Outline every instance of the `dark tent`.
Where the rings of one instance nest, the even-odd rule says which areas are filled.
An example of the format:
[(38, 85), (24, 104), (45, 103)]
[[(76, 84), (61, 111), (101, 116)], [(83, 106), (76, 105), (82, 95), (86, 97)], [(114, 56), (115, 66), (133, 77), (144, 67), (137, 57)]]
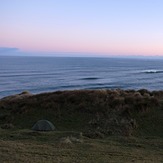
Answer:
[(32, 126), (32, 130), (41, 131), (51, 131), (55, 129), (54, 125), (49, 121), (47, 120), (40, 120), (35, 123), (37, 124), (34, 124), (33, 128)]

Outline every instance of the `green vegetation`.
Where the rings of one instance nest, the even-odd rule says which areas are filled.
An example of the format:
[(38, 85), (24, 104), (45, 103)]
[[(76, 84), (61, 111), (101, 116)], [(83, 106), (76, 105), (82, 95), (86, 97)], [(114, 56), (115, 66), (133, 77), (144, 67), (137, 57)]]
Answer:
[[(139, 91), (131, 90), (90, 90), (68, 91), (62, 91), (33, 95), (28, 92), (24, 92), (21, 94), (4, 98), (0, 100), (0, 123), (1, 127), (0, 132), (0, 162), (84, 162), (161, 162), (163, 158), (162, 152), (163, 146), (163, 91), (156, 91), (150, 92), (144, 89)], [(46, 119), (52, 122), (57, 129), (52, 132), (35, 132), (30, 130), (35, 122), (41, 119)]]

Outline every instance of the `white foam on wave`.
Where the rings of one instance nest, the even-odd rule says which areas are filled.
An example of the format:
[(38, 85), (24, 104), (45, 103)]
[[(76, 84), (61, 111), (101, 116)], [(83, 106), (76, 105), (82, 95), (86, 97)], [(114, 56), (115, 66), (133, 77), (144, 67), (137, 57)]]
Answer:
[(142, 72), (147, 73), (163, 73), (163, 70), (159, 70), (151, 69), (149, 70), (145, 70)]

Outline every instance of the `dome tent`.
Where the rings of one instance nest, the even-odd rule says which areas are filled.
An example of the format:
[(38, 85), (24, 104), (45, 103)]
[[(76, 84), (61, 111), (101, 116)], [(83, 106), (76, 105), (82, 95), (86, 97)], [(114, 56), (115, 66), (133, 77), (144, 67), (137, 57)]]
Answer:
[(49, 121), (47, 120), (40, 120), (36, 122), (32, 128), (32, 130), (39, 131), (51, 131), (55, 129), (54, 125)]

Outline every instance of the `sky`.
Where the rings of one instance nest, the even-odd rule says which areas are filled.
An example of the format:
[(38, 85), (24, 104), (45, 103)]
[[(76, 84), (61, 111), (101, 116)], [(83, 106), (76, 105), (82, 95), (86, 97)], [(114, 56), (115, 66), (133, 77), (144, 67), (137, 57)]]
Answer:
[(63, 54), (63, 53), (74, 56), (83, 56), (88, 54), (100, 56), (118, 56), (163, 56), (163, 0), (0, 0), (0, 54), (15, 53), (22, 52), (33, 55), (36, 54), (48, 55)]

